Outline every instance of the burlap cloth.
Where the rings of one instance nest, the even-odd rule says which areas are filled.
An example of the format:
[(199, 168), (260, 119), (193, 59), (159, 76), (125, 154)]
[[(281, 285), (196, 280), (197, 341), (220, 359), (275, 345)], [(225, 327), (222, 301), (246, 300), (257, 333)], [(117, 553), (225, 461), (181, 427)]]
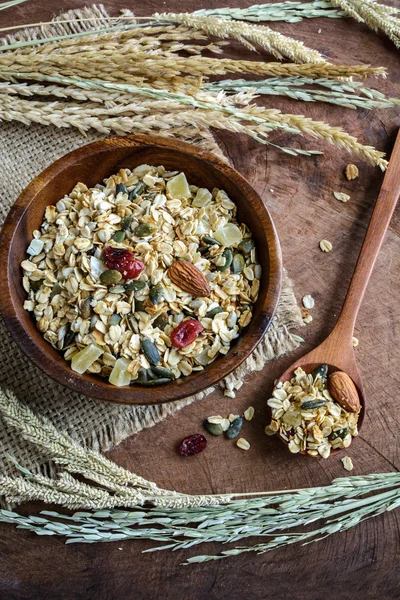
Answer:
[[(56, 383), (32, 364), (13, 341), (1, 320), (0, 325), (0, 361), (1, 367), (0, 384), (13, 390), (19, 399), (29, 404), (32, 409), (49, 417), (58, 430), (64, 430), (84, 445), (104, 451), (118, 444), (129, 436), (145, 428), (153, 426), (188, 405), (213, 391), (209, 389), (202, 393), (182, 400), (159, 406), (119, 406), (94, 400), (74, 392)], [(35, 125), (29, 126), (13, 122), (7, 123), (2, 122), (0, 127), (0, 221), (1, 226), (10, 208), (20, 193), (35, 176), (57, 159), (73, 149), (100, 138), (99, 134), (90, 131), (85, 138), (76, 130)], [(299, 343), (289, 330), (302, 325), (301, 314), (296, 302), (291, 284), (285, 272), (281, 297), (275, 317), (267, 334), (256, 350), (242, 366), (218, 386), (222, 389), (230, 389), (248, 373), (262, 369), (266, 362), (294, 349)], [(11, 455), (21, 464), (30, 469), (41, 468), (51, 472), (51, 468), (36, 448), (23, 440), (0, 421), (0, 470), (4, 473), (14, 470), (7, 457)], [(106, 23), (107, 15), (101, 6), (89, 10), (69, 12), (68, 17), (100, 15), (104, 17), (102, 24)], [(51, 35), (62, 30), (66, 26), (47, 27), (40, 35)], [(30, 38), (32, 31), (17, 35), (19, 39)]]

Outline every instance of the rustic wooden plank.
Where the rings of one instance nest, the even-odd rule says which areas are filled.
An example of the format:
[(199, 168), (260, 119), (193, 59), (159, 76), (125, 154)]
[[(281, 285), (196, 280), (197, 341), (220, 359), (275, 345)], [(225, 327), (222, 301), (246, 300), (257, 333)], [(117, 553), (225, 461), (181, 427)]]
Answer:
[[(312, 323), (301, 332), (306, 341), (300, 351), (274, 362), (247, 382), (234, 401), (215, 394), (152, 429), (134, 436), (110, 453), (113, 459), (166, 487), (195, 492), (274, 489), (325, 484), (335, 477), (344, 475), (339, 455), (328, 461), (313, 461), (301, 456), (291, 456), (277, 439), (267, 438), (262, 432), (267, 419), (266, 398), (274, 380), (300, 353), (305, 353), (327, 336), (338, 316), (382, 179), (380, 171), (329, 147), (323, 157), (312, 159), (288, 157), (240, 136), (217, 134), (235, 166), (267, 201), (279, 231), (285, 263), (296, 285), (298, 298), (310, 292), (316, 300)], [(65, 600), (83, 598), (100, 600), (133, 598), (159, 600), (184, 599), (289, 598), (392, 599), (399, 596), (399, 535), (400, 517), (398, 511), (364, 523), (354, 529), (306, 547), (294, 547), (261, 556), (244, 555), (236, 559), (183, 568), (184, 553), (139, 554), (151, 543), (115, 543), (100, 545), (64, 546), (60, 540), (38, 537), (2, 524), (1, 529), (0, 593), (11, 600), (61, 597)], [(357, 356), (369, 403), (362, 434), (347, 453), (354, 461), (356, 475), (400, 468), (399, 436), (400, 410), (398, 401), (400, 344), (399, 273), (400, 213), (397, 209), (373, 274), (355, 329), (360, 342)], [(278, 23), (271, 27), (291, 34), (325, 52), (333, 62), (368, 63), (387, 66), (390, 74), (386, 81), (370, 82), (390, 95), (397, 95), (400, 72), (398, 54), (387, 39), (352, 21), (312, 20), (293, 25)], [(309, 105), (270, 97), (265, 104), (344, 126), (362, 140), (384, 150), (391, 150), (399, 122), (399, 109), (356, 112), (322, 104)], [(186, 435), (200, 430), (202, 420), (209, 414), (239, 412), (252, 404), (256, 409), (256, 418), (246, 426), (245, 436), (253, 446), (245, 454), (223, 439), (211, 439), (207, 452), (185, 461), (174, 452), (175, 444)], [(4, 24), (46, 19), (60, 10), (82, 6), (82, 0), (30, 0), (27, 4), (1, 13)], [(141, 16), (157, 10), (183, 10), (182, 3), (153, 1), (129, 3)], [(360, 178), (348, 183), (342, 172), (348, 161), (360, 167)], [(345, 205), (332, 198), (332, 191), (347, 191), (352, 199)], [(333, 252), (324, 255), (317, 246), (324, 237), (334, 244)], [(105, 2), (109, 10), (127, 5), (122, 0)], [(192, 10), (200, 5), (192, 0), (185, 1), (184, 10)], [(209, 0), (201, 6), (213, 6), (230, 4)], [(219, 545), (208, 546), (207, 553), (219, 552)], [(235, 5), (251, 5), (253, 0), (239, 0)], [(308, 147), (321, 148), (320, 144), (308, 143)]]

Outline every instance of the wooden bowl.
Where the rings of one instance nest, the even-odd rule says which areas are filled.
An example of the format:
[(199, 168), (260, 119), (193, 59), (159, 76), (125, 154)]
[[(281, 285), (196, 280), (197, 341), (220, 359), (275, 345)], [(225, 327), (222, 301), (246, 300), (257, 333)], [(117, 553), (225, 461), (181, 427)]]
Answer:
[[(0, 235), (0, 260), (6, 276), (0, 292), (0, 309), (7, 327), (17, 344), (32, 361), (49, 376), (64, 385), (87, 396), (116, 403), (137, 404), (156, 404), (180, 399), (197, 393), (213, 385), (226, 376), (245, 360), (261, 340), (272, 320), (280, 296), (282, 271), (280, 246), (274, 225), (264, 203), (246, 180), (236, 171), (213, 155), (187, 144), (160, 137), (129, 136), (102, 140), (84, 146), (59, 159), (34, 179), (22, 193), (10, 211)], [(259, 259), (263, 272), (258, 300), (255, 306), (252, 321), (243, 334), (233, 344), (227, 355), (219, 357), (202, 371), (156, 388), (147, 388), (136, 385), (120, 388), (113, 386), (99, 376), (91, 374), (80, 375), (72, 371), (69, 364), (58, 351), (51, 346), (37, 329), (31, 314), (22, 308), (26, 295), (22, 285), (22, 273), (20, 264), (26, 257), (26, 251), (34, 230), (40, 228), (46, 206), (53, 204), (68, 193), (79, 180), (92, 187), (121, 168), (133, 168), (144, 163), (155, 165), (164, 165), (168, 170), (184, 170), (190, 183), (207, 188), (219, 187), (225, 190), (238, 207), (238, 219), (248, 225), (256, 241)]]

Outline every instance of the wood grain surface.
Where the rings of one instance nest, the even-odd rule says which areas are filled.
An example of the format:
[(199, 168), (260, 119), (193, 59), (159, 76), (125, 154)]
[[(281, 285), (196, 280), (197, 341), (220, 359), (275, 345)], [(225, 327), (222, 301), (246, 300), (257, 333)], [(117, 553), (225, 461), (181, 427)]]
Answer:
[[(132, 437), (109, 454), (113, 459), (166, 487), (195, 492), (279, 489), (328, 484), (332, 478), (345, 475), (339, 454), (326, 461), (311, 461), (307, 457), (290, 455), (280, 441), (262, 434), (267, 418), (266, 400), (274, 379), (298, 357), (322, 341), (332, 329), (341, 307), (383, 177), (379, 170), (327, 146), (325, 155), (318, 158), (292, 158), (240, 136), (218, 133), (218, 138), (235, 167), (248, 178), (261, 196), (267, 201), (281, 239), (284, 263), (295, 283), (298, 298), (310, 293), (315, 299), (312, 322), (301, 332), (306, 341), (298, 352), (274, 362), (246, 382), (235, 401), (214, 394), (154, 428)], [(139, 554), (152, 543), (136, 542), (65, 546), (61, 540), (39, 537), (8, 525), (0, 525), (0, 596), (7, 599), (117, 600), (233, 600), (247, 598), (254, 600), (390, 599), (400, 597), (400, 511), (394, 511), (307, 547), (296, 546), (259, 556), (247, 554), (235, 559), (182, 568), (184, 553)], [(346, 453), (353, 459), (355, 475), (400, 469), (399, 435), (400, 405), (398, 400), (400, 344), (399, 272), (400, 212), (397, 208), (373, 273), (358, 319), (355, 334), (360, 341), (356, 354), (369, 403), (362, 433)], [(270, 26), (288, 33), (325, 52), (333, 62), (382, 64), (389, 69), (389, 78), (375, 85), (392, 96), (398, 95), (400, 74), (399, 54), (387, 39), (352, 21), (316, 19), (293, 25), (277, 23)], [(265, 103), (343, 126), (364, 141), (389, 152), (393, 146), (400, 113), (398, 108), (371, 112), (350, 110), (321, 104), (306, 104), (270, 97)], [(174, 453), (175, 444), (186, 435), (201, 430), (201, 421), (210, 414), (237, 413), (253, 404), (256, 410), (255, 419), (247, 425), (244, 434), (251, 444), (251, 451), (243, 452), (219, 437), (210, 441), (206, 453), (184, 460)], [(25, 5), (0, 13), (4, 25), (46, 19), (59, 10), (82, 6), (82, 0), (31, 0)], [(128, 2), (141, 16), (157, 10), (192, 10), (201, 6), (195, 0), (162, 2), (149, 0), (145, 3)], [(360, 170), (360, 178), (348, 183), (343, 174), (347, 162), (355, 162)], [(332, 191), (348, 192), (352, 198), (346, 205), (333, 198)], [(317, 246), (322, 238), (332, 241), (333, 251), (326, 255)], [(104, 3), (110, 11), (129, 4), (121, 0)], [(219, 552), (221, 545), (207, 546), (207, 554)], [(230, 4), (221, 2), (202, 1), (204, 7)], [(237, 0), (238, 7), (252, 4), (251, 0)], [(307, 147), (322, 148), (315, 142)], [(238, 49), (236, 56), (248, 54)], [(288, 143), (288, 136), (279, 140)]]

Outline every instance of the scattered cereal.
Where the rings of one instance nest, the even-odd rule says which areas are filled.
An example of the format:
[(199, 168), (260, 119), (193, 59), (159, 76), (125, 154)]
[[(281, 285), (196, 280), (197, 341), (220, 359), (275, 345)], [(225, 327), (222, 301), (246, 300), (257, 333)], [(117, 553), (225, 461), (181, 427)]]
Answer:
[(352, 337), (352, 344), (354, 348), (358, 347), (359, 343), (359, 342), (358, 338), (354, 337)]
[(347, 202), (349, 199), (350, 201), (350, 196), (347, 194), (339, 192), (333, 192), (334, 197), (340, 201), (343, 202)]
[(319, 246), (322, 251), (327, 253), (331, 251), (333, 247), (331, 242), (325, 239), (320, 241)]
[(250, 406), (244, 411), (244, 417), (247, 421), (251, 421), (253, 419), (255, 412), (255, 411), (254, 407)]
[(358, 177), (359, 175), (359, 171), (356, 165), (352, 164), (348, 164), (346, 167), (345, 172), (346, 177), (348, 180), (352, 180)]
[(243, 450), (249, 450), (250, 446), (250, 443), (246, 440), (243, 438), (239, 438), (236, 443), (237, 447), (238, 447)]
[(305, 295), (302, 299), (303, 306), (308, 309), (312, 309), (313, 308), (315, 303), (313, 297), (310, 295)]
[(348, 471), (352, 471), (353, 469), (353, 463), (351, 458), (347, 456), (346, 456), (342, 458), (341, 459), (344, 469)]

